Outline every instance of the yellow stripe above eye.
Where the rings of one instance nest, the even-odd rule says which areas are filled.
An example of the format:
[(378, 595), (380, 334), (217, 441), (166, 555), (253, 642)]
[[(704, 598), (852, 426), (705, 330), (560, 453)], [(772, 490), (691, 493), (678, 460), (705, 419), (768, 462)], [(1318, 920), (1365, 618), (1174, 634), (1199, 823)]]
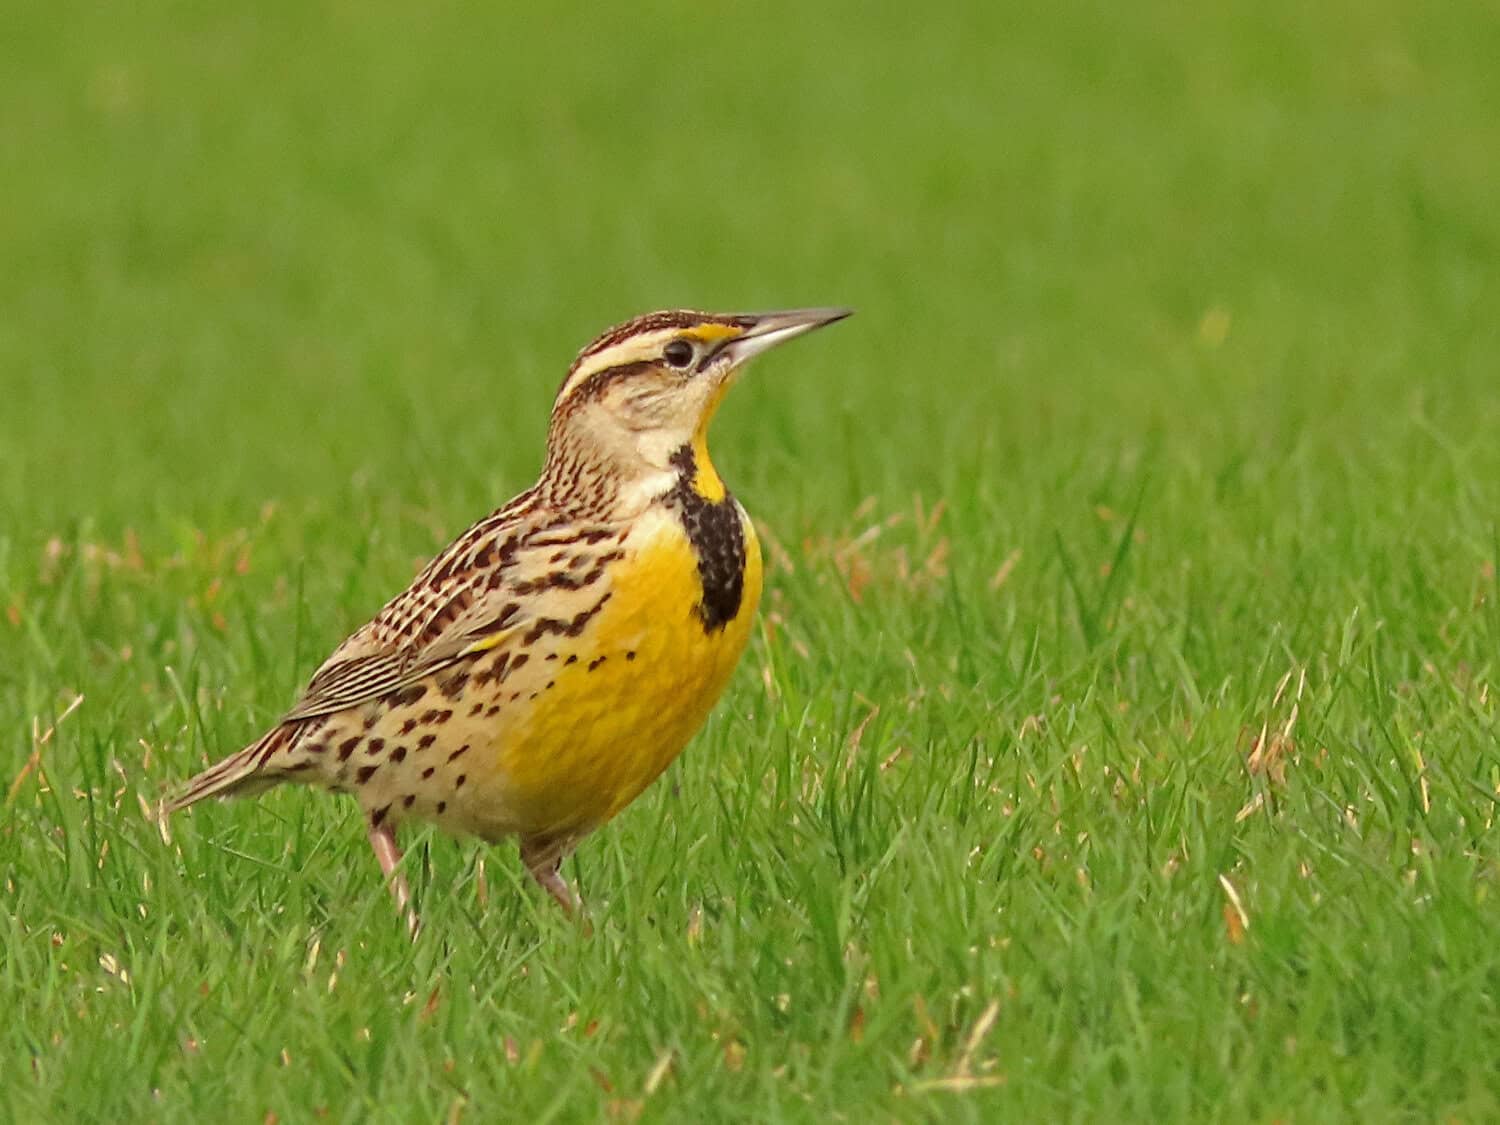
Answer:
[(682, 335), (704, 342), (710, 342), (740, 335), (743, 330), (736, 326), (710, 322), (697, 325), (683, 330)]

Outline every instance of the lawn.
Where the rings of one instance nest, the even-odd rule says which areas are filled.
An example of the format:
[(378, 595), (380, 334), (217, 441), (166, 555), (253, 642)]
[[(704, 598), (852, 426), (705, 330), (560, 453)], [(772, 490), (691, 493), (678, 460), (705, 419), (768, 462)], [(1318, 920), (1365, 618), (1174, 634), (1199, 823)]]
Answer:
[[(26, 5), (7, 13), (0, 97), (0, 942), (0, 1105), (12, 1120), (1274, 1120), (1492, 1119), (1500, 1115), (1500, 755), (1494, 690), (1500, 641), (1500, 24), (1488, 3), (1065, 3), (1058, 5), (517, 8), (467, 3)], [(566, 866), (591, 906), (587, 936), (530, 887), (513, 852), (418, 832), (407, 837), (426, 932), (410, 945), (383, 890), (353, 805), (299, 790), (194, 810), (163, 836), (143, 811), (178, 780), (257, 734), (288, 705), (315, 665), (455, 533), (526, 485), (539, 466), (549, 400), (574, 351), (607, 324), (655, 307), (759, 308), (849, 303), (856, 317), (761, 361), (720, 411), (714, 454), (770, 546), (760, 627), (724, 702), (678, 765)]]

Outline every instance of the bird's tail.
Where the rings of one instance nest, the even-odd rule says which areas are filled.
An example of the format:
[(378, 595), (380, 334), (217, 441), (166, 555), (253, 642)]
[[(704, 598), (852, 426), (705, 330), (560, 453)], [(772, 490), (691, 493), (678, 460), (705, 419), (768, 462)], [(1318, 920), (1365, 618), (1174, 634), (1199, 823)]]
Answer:
[(161, 806), (162, 814), (168, 815), (210, 797), (251, 796), (275, 785), (284, 779), (284, 771), (274, 767), (267, 768), (268, 761), (286, 744), (292, 732), (287, 726), (278, 726), (251, 745), (227, 757), (190, 779), (178, 793), (166, 799)]

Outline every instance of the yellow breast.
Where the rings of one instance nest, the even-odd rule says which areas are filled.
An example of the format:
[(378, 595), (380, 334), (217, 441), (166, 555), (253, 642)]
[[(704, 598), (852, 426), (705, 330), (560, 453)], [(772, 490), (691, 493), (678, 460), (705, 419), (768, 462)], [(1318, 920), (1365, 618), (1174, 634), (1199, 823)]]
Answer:
[(647, 514), (623, 545), (625, 555), (609, 568), (610, 599), (583, 635), (560, 642), (557, 658), (534, 670), (537, 696), (508, 727), (495, 755), (495, 777), (508, 817), (526, 833), (585, 832), (607, 821), (632, 801), (671, 763), (702, 724), (722, 692), (746, 644), (761, 590), (762, 574), (759, 547), (749, 520), (740, 512), (746, 556), (742, 597), (736, 614), (717, 628), (708, 628), (698, 610), (703, 593), (698, 560), (680, 521), (668, 510)]

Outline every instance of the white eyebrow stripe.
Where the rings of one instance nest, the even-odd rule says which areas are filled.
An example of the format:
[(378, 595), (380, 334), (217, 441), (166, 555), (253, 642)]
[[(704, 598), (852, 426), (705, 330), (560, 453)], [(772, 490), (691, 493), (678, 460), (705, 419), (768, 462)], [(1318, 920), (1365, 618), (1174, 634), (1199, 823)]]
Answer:
[(582, 356), (557, 395), (559, 399), (571, 394), (576, 387), (597, 372), (645, 360), (658, 358), (663, 347), (669, 340), (677, 337), (679, 330), (669, 328), (635, 335), (590, 355)]

